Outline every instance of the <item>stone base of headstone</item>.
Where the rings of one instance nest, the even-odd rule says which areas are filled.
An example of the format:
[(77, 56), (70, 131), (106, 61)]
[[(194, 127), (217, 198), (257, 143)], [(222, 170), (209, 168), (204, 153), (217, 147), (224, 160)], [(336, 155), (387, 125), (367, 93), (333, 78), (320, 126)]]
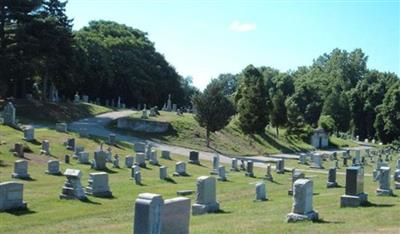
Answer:
[(287, 215), (287, 222), (295, 222), (311, 220), (312, 221), (318, 220), (319, 216), (318, 217), (318, 212), (314, 211), (312, 211), (306, 214), (302, 214), (290, 213)]
[(83, 200), (87, 199), (83, 191), (80, 193), (84, 194), (77, 197), (73, 188), (71, 187), (64, 186), (62, 189), (62, 194), (59, 195), (60, 200), (61, 199), (70, 200), (76, 199)]
[(219, 211), (219, 203), (209, 204), (205, 205), (196, 203), (192, 205), (192, 215), (202, 215), (208, 213), (214, 213), (218, 211)]
[(237, 172), (241, 171), (238, 169), (240, 168), (230, 168), (230, 171)]
[(188, 163), (198, 165), (200, 165), (200, 161), (198, 160), (189, 160)]
[(379, 187), (376, 191), (376, 195), (379, 196), (393, 196), (393, 190), (391, 189), (386, 190), (384, 189), (379, 189)]
[(108, 198), (113, 197), (112, 192), (110, 191), (94, 192), (93, 193), (89, 187), (86, 187), (86, 189), (85, 194), (90, 195), (96, 197), (103, 197)]
[(251, 173), (247, 172), (246, 171), (245, 176), (250, 177), (254, 177), (254, 173)]
[(182, 173), (174, 172), (173, 175), (175, 177), (184, 176), (188, 176), (188, 174), (186, 173)]
[(213, 169), (213, 170), (210, 171), (210, 174), (213, 175), (218, 175), (218, 171)]
[(29, 179), (31, 178), (29, 174), (22, 174), (16, 173), (12, 173), (11, 177), (13, 178), (22, 179)]
[(396, 182), (395, 183), (395, 189), (400, 189), (400, 183)]
[(265, 175), (265, 179), (271, 181), (272, 183), (273, 179), (272, 175)]
[(338, 187), (338, 186), (337, 182), (327, 182), (327, 188), (333, 188)]
[(56, 176), (63, 175), (63, 174), (61, 171), (57, 172), (51, 172), (47, 170), (46, 169), (45, 174), (54, 175), (58, 175)]
[(368, 195), (364, 193), (363, 193), (356, 196), (350, 195), (342, 195), (341, 197), (340, 206), (343, 207), (356, 207), (364, 205), (368, 202)]

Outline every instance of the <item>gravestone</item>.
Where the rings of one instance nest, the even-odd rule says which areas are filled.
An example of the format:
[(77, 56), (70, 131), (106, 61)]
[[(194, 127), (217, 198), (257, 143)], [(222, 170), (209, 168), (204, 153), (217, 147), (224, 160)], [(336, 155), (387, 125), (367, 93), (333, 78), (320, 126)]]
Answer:
[(77, 159), (80, 152), (84, 152), (84, 150), (85, 150), (83, 146), (75, 146), (73, 157), (73, 158)]
[(142, 172), (139, 171), (135, 172), (134, 177), (135, 182), (137, 185), (141, 185), (142, 184), (141, 181), (141, 173)]
[(393, 177), (395, 182), (395, 189), (400, 189), (400, 169), (396, 169)]
[(219, 159), (219, 155), (215, 155), (214, 154), (212, 163), (213, 167), (212, 171), (210, 171), (210, 174), (217, 175), (218, 175)]
[(391, 177), (390, 171), (390, 167), (388, 167), (384, 166), (380, 168), (377, 174), (374, 178), (375, 181), (379, 181), (379, 188), (377, 188), (376, 193), (379, 196), (392, 196), (393, 194), (393, 192), (390, 185), (390, 175)]
[(175, 112), (177, 111), (177, 104), (173, 104), (172, 107), (172, 111)]
[(328, 171), (328, 175), (327, 188), (333, 188), (338, 187), (338, 185), (336, 181), (336, 168), (330, 168)]
[(119, 155), (117, 154), (115, 155), (114, 156), (114, 160), (112, 161), (113, 165), (113, 168), (120, 168), (119, 163)]
[(267, 164), (266, 174), (265, 176), (267, 180), (272, 181), (273, 181), (273, 177), (271, 172), (272, 172), (271, 168), (271, 164)]
[(276, 173), (279, 174), (284, 174), (285, 170), (284, 169), (284, 159), (278, 159), (276, 162)]
[(42, 143), (41, 153), (46, 155), (50, 155), (50, 144), (48, 140), (43, 140)]
[(304, 179), (305, 178), (305, 174), (301, 171), (296, 169), (293, 169), (292, 172), (291, 182), (291, 186), (289, 190), (288, 191), (288, 195), (293, 195), (293, 186), (296, 180), (300, 179)]
[(136, 153), (135, 162), (135, 164), (141, 167), (146, 168), (146, 164), (145, 160), (146, 158), (145, 153)]
[(94, 152), (94, 159), (92, 164), (92, 168), (96, 170), (107, 170), (106, 163), (107, 152), (100, 150)]
[(131, 168), (131, 177), (134, 178), (135, 177), (135, 173), (138, 172), (140, 172), (140, 167), (136, 165), (133, 165)]
[(399, 158), (396, 162), (396, 169), (400, 169), (400, 160)]
[(238, 162), (236, 158), (232, 158), (231, 165), (231, 169), (229, 170), (234, 171), (239, 171), (238, 164)]
[(61, 132), (67, 132), (68, 127), (67, 123), (56, 123), (56, 131)]
[(82, 101), (86, 103), (90, 102), (89, 101), (89, 99), (88, 95), (83, 95), (82, 97)]
[(357, 166), (358, 165), (361, 165), (361, 161), (360, 150), (354, 150), (354, 156), (355, 154), (354, 158), (355, 162), (353, 163)]
[(134, 230), (133, 234), (161, 234), (161, 213), (164, 203), (163, 199), (161, 195), (148, 193), (143, 193), (138, 196), (135, 202)]
[(12, 174), (12, 178), (26, 179), (30, 179), (30, 175), (28, 173), (28, 161), (24, 160), (16, 160), (14, 163), (14, 171)]
[(164, 150), (162, 150), (161, 153), (161, 158), (169, 160), (171, 160), (170, 153), (170, 151)]
[(243, 159), (241, 159), (240, 162), (240, 170), (241, 170), (245, 171), (246, 169), (245, 163)]
[(197, 178), (197, 182), (196, 201), (192, 206), (192, 215), (201, 215), (207, 213), (211, 213), (219, 211), (219, 204), (216, 199), (216, 180), (214, 177), (206, 176), (202, 176)]
[(218, 169), (218, 180), (223, 181), (227, 181), (226, 173), (225, 168), (225, 166), (219, 166)]
[(85, 151), (82, 151), (77, 154), (78, 162), (78, 163), (83, 164), (87, 164), (91, 163), (89, 161), (89, 153)]
[(11, 102), (8, 102), (5, 106), (3, 112), (3, 118), (4, 124), (8, 125), (12, 125), (11, 126), (16, 124), (16, 110), (14, 106)]
[(195, 151), (190, 151), (189, 156), (189, 163), (200, 165), (199, 156), (199, 152)]
[(189, 198), (181, 197), (176, 198), (168, 199), (164, 201), (164, 205), (161, 210), (161, 234), (189, 234), (190, 214), (190, 207), (191, 203)]
[(70, 162), (70, 156), (68, 155), (64, 155), (64, 163), (69, 164)]
[(68, 138), (66, 144), (66, 148), (69, 150), (75, 150), (75, 138)]
[(44, 173), (48, 174), (55, 175), (60, 175), (62, 174), (60, 170), (60, 162), (57, 160), (49, 160), (47, 164), (48, 166), (48, 168), (46, 172)]
[(147, 147), (145, 154), (146, 158), (146, 160), (149, 160), (150, 159), (153, 148), (154, 147), (150, 144), (148, 144)]
[(6, 211), (9, 210), (14, 210), (25, 209), (27, 208), (27, 204), (23, 199), (23, 184), (12, 181), (7, 181), (9, 182), (4, 182), (0, 183), (0, 212)]
[(24, 158), (24, 147), (22, 143), (16, 143), (14, 146), (14, 156), (22, 158)]
[(312, 162), (310, 166), (310, 168), (316, 168), (321, 169), (323, 168), (322, 163), (322, 155), (320, 154), (315, 153), (313, 154), (312, 155)]
[(186, 169), (186, 165), (185, 163), (180, 161), (181, 162), (177, 162), (175, 166), (175, 172), (172, 174), (175, 176), (186, 176), (187, 174)]
[(378, 174), (381, 167), (388, 167), (388, 163), (384, 162), (377, 162), (376, 165), (376, 167), (373, 171), (373, 178), (377, 177), (377, 173)]
[(154, 150), (151, 150), (150, 156), (149, 163), (153, 165), (159, 165), (158, 157), (157, 155), (157, 151), (153, 149)]
[(256, 196), (255, 201), (264, 201), (268, 200), (266, 194), (266, 186), (264, 182), (259, 182), (255, 184), (256, 188)]
[(134, 161), (134, 157), (132, 156), (126, 156), (125, 159), (125, 167), (130, 168), (133, 166)]
[(77, 92), (74, 96), (74, 104), (79, 104), (80, 102), (80, 97), (78, 93)]
[(168, 97), (166, 110), (169, 112), (172, 111), (172, 107), (171, 94), (169, 94)]
[(307, 154), (303, 153), (300, 153), (298, 163), (301, 164), (307, 164)]
[(294, 182), (293, 188), (293, 201), (292, 212), (287, 215), (287, 222), (294, 222), (308, 220), (318, 220), (318, 212), (313, 210), (313, 181), (306, 179), (299, 179)]
[(34, 134), (34, 130), (33, 126), (28, 125), (28, 126), (23, 127), (24, 137), (23, 139), (27, 141), (34, 141), (35, 139)]
[(59, 196), (60, 199), (74, 199), (85, 200), (86, 196), (82, 187), (81, 182), (80, 180), (82, 176), (82, 172), (80, 170), (74, 169), (67, 169), (64, 173), (67, 179), (62, 188), (62, 192)]
[(134, 150), (136, 153), (141, 152), (139, 153), (144, 153), (146, 149), (146, 144), (141, 142), (138, 142), (134, 143)]
[(109, 184), (108, 174), (105, 172), (95, 172), (89, 174), (88, 185), (85, 192), (86, 194), (91, 195), (97, 197), (112, 197), (112, 192), (110, 191)]
[(341, 196), (341, 207), (355, 207), (366, 204), (368, 199), (368, 195), (364, 193), (364, 171), (362, 167), (358, 166), (353, 166), (355, 167), (350, 167), (346, 168), (346, 183), (345, 194)]
[(164, 180), (168, 178), (167, 169), (167, 167), (165, 166), (161, 166), (159, 169), (159, 176), (161, 180)]
[(110, 135), (109, 133), (108, 140), (108, 144), (112, 145), (116, 145), (116, 134), (111, 133)]
[(254, 162), (250, 160), (248, 160), (247, 163), (246, 171), (245, 175), (249, 177), (254, 177), (253, 166), (254, 168)]

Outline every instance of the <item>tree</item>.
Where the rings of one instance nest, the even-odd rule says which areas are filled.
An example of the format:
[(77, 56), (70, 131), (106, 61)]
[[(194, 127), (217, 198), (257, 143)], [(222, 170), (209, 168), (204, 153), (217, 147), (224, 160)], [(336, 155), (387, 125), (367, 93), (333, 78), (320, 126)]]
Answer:
[(206, 137), (207, 147), (209, 147), (210, 137), (210, 132), (218, 131), (225, 127), (229, 122), (231, 117), (234, 113), (234, 106), (230, 101), (224, 94), (224, 88), (221, 83), (216, 80), (212, 80), (207, 86), (203, 93), (200, 93), (194, 96), (192, 101), (197, 110), (195, 117), (200, 126), (206, 128)]
[(329, 116), (334, 120), (336, 124), (335, 128), (336, 130), (345, 132), (349, 130), (350, 114), (350, 110), (348, 100), (346, 95), (343, 91), (341, 94), (336, 90), (335, 89), (326, 97), (322, 110), (322, 115)]
[(335, 129), (336, 124), (334, 119), (331, 116), (327, 115), (321, 115), (318, 122), (319, 127), (323, 128), (325, 130), (329, 133), (332, 133)]
[(238, 91), (239, 99), (237, 104), (238, 112), (239, 127), (247, 134), (259, 133), (263, 133), (268, 122), (268, 107), (269, 103), (268, 102), (267, 93), (265, 89), (263, 76), (261, 74), (253, 65), (249, 65), (243, 70), (241, 79), (241, 83)]
[(279, 127), (284, 127), (287, 122), (287, 116), (285, 104), (285, 97), (281, 91), (279, 90), (272, 98), (272, 110), (270, 116), (271, 123), (276, 129), (276, 134), (278, 138), (279, 136)]

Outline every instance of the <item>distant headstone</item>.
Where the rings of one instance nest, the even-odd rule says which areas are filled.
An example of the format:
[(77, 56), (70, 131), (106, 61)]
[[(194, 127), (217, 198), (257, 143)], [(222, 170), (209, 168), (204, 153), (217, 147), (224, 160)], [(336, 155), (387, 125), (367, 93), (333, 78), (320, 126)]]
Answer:
[(103, 170), (107, 169), (106, 164), (106, 162), (107, 152), (103, 151), (99, 150), (101, 151), (95, 151), (94, 154), (94, 160), (92, 165), (93, 169), (98, 170)]
[(172, 111), (175, 112), (177, 111), (177, 104), (173, 104), (172, 107)]
[(231, 167), (231, 169), (229, 170), (234, 171), (239, 171), (238, 164), (238, 160), (236, 158), (232, 158)]
[(117, 153), (115, 156), (114, 154), (114, 159), (112, 160), (113, 166), (113, 168), (120, 168), (119, 161), (119, 156)]
[(8, 210), (25, 209), (27, 208), (27, 204), (23, 199), (23, 184), (12, 181), (8, 181), (10, 182), (4, 182), (0, 183), (0, 212), (6, 211)]
[(219, 159), (219, 154), (218, 156), (217, 154), (213, 156), (213, 160), (212, 162), (213, 168), (211, 172), (210, 170), (210, 174), (217, 175), (218, 175)]
[(266, 174), (265, 176), (267, 180), (272, 181), (273, 181), (273, 177), (271, 172), (272, 172), (271, 168), (271, 164), (267, 164)]
[(307, 164), (307, 154), (303, 153), (300, 153), (298, 163), (301, 164)]
[(153, 149), (153, 146), (150, 144), (148, 144), (145, 152), (146, 160), (150, 160), (151, 153)]
[(254, 162), (250, 160), (248, 160), (247, 163), (246, 171), (245, 175), (250, 177), (254, 177), (253, 166), (254, 168)]
[(161, 153), (161, 158), (169, 160), (171, 160), (170, 153), (170, 151), (164, 150), (162, 150)]
[(293, 197), (293, 201), (292, 212), (287, 215), (287, 222), (294, 222), (306, 220), (318, 220), (318, 212), (313, 210), (313, 181), (306, 179), (299, 179), (294, 182), (293, 189), (294, 192)]
[(346, 183), (345, 194), (341, 196), (341, 207), (355, 207), (366, 204), (367, 202), (368, 196), (364, 192), (364, 171), (362, 167), (358, 166), (353, 166), (355, 167), (350, 167), (346, 168)]
[(130, 168), (133, 166), (134, 161), (134, 157), (132, 156), (126, 156), (125, 159), (125, 167)]
[(111, 133), (110, 135), (109, 133), (108, 140), (108, 144), (112, 145), (116, 145), (116, 134)]
[(146, 144), (141, 142), (136, 142), (134, 145), (134, 151), (138, 153), (138, 152), (143, 153), (146, 151)]
[(14, 171), (12, 174), (12, 178), (26, 179), (30, 179), (30, 175), (28, 173), (28, 161), (24, 160), (16, 160), (14, 163)]
[(141, 193), (138, 197), (135, 202), (134, 230), (133, 234), (161, 234), (161, 225), (162, 223), (161, 214), (164, 204), (162, 196), (157, 194), (145, 193)]
[(312, 154), (312, 162), (310, 166), (310, 168), (316, 168), (321, 169), (323, 168), (322, 163), (322, 155), (317, 153), (313, 153), (315, 154)]
[(75, 138), (68, 138), (66, 142), (66, 148), (69, 150), (75, 150)]
[(82, 152), (79, 152), (77, 156), (78, 156), (78, 163), (83, 164), (88, 164), (90, 163), (89, 158), (89, 153), (85, 151), (80, 151)]
[(131, 168), (131, 176), (134, 180), (135, 176), (136, 171), (137, 172), (140, 172), (140, 167), (136, 165), (133, 165)]
[(82, 97), (82, 101), (86, 103), (90, 102), (89, 101), (89, 96), (87, 95), (83, 95)]
[(186, 176), (187, 174), (186, 169), (186, 165), (185, 163), (180, 161), (181, 162), (177, 162), (175, 166), (175, 172), (172, 174), (175, 176)]
[(171, 110), (172, 112), (172, 107), (171, 94), (169, 94), (168, 97), (166, 110), (170, 112)]
[(79, 104), (80, 102), (80, 97), (78, 93), (77, 92), (74, 96), (74, 102), (75, 104)]
[(60, 162), (57, 160), (49, 160), (47, 164), (48, 166), (48, 168), (46, 172), (45, 172), (46, 174), (55, 175), (59, 175), (61, 174), (60, 167)]
[(90, 173), (89, 176), (88, 183), (88, 187), (86, 187), (86, 194), (91, 195), (97, 197), (112, 197), (112, 192), (110, 191), (108, 179), (108, 174), (105, 172), (96, 172), (94, 173)]
[(256, 196), (255, 201), (263, 201), (267, 200), (266, 191), (266, 186), (264, 182), (258, 182), (260, 183), (256, 183)]
[(395, 182), (395, 189), (400, 189), (400, 169), (396, 169), (393, 177)]
[(379, 188), (377, 188), (376, 193), (379, 196), (392, 196), (393, 194), (393, 192), (390, 185), (390, 175), (391, 177), (390, 171), (390, 167), (381, 167), (378, 172), (374, 180), (379, 181)]
[(285, 170), (284, 169), (284, 159), (278, 159), (276, 162), (276, 173), (279, 174), (284, 174)]
[(292, 171), (291, 186), (288, 192), (288, 195), (293, 195), (293, 186), (296, 180), (300, 179), (304, 179), (305, 178), (305, 174), (301, 171), (296, 169), (293, 169)]
[(165, 166), (161, 166), (159, 169), (159, 176), (161, 180), (164, 180), (168, 178), (167, 169), (167, 167)]
[(227, 181), (226, 173), (225, 168), (225, 166), (222, 166), (222, 165), (218, 167), (218, 180), (223, 181)]
[(135, 164), (139, 166), (145, 168), (146, 166), (145, 158), (146, 159), (145, 153), (136, 153), (135, 162)]
[(330, 168), (328, 171), (328, 175), (327, 188), (333, 188), (338, 186), (337, 182), (336, 181), (336, 168)]
[(191, 203), (189, 198), (181, 197), (176, 198), (168, 199), (164, 201), (164, 205), (161, 210), (161, 234), (189, 234), (190, 214), (190, 207)]
[(195, 215), (201, 215), (206, 213), (210, 213), (217, 212), (219, 209), (219, 204), (216, 199), (216, 180), (214, 177), (206, 176), (202, 176), (197, 178), (197, 192), (196, 201), (192, 206), (192, 214)]
[(79, 153), (84, 152), (85, 148), (84, 150), (84, 146), (75, 146), (74, 151), (74, 155), (73, 156), (74, 158), (78, 158)]
[(157, 151), (153, 149), (154, 150), (151, 150), (149, 161), (150, 164), (155, 165), (159, 165), (158, 157), (157, 155)]
[(195, 151), (190, 151), (189, 156), (189, 163), (200, 165), (199, 154), (199, 152)]
[(70, 162), (70, 156), (68, 155), (64, 155), (64, 163), (69, 164)]
[(4, 124), (9, 125), (15, 125), (16, 123), (16, 110), (14, 106), (11, 102), (8, 102), (5, 106), (3, 112), (3, 118)]
[(67, 178), (67, 179), (62, 189), (62, 193), (59, 196), (60, 199), (74, 199), (85, 200), (86, 196), (83, 189), (81, 185), (81, 181), (80, 180), (82, 176), (82, 172), (80, 170), (74, 169), (66, 169), (65, 173), (64, 174)]
[(14, 155), (17, 157), (23, 158), (24, 156), (24, 148), (23, 144), (19, 143), (16, 143), (14, 146)]
[(46, 155), (50, 155), (50, 144), (48, 140), (43, 140), (42, 142), (42, 146), (41, 153), (45, 154)]
[(28, 141), (32, 141), (35, 140), (34, 131), (34, 130), (33, 126), (27, 125), (29, 126), (25, 126), (23, 129), (24, 135), (24, 140)]
[(137, 185), (141, 185), (142, 184), (141, 181), (141, 172), (139, 171), (137, 172), (135, 172), (134, 177), (135, 182)]

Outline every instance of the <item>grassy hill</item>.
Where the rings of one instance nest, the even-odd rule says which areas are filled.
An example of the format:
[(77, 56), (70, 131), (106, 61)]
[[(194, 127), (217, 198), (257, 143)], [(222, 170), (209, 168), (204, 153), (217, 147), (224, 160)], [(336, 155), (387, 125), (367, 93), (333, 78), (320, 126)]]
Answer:
[[(20, 123), (46, 123), (65, 122), (69, 122), (107, 112), (112, 111), (112, 109), (106, 107), (100, 106), (94, 104), (86, 103), (74, 104), (70, 102), (57, 103), (47, 102), (31, 101), (24, 99), (18, 99), (14, 101), (16, 109), (16, 117)], [(2, 106), (6, 103), (4, 101), (0, 101), (0, 106)]]
[[(98, 140), (82, 138), (73, 133), (60, 133), (47, 129), (37, 129), (35, 133), (38, 143), (47, 138), (51, 144), (51, 156), (39, 155), (40, 145), (25, 143), (34, 152), (26, 155), (29, 165), (29, 171), (33, 180), (16, 180), (24, 185), (24, 199), (28, 204), (29, 210), (25, 211), (0, 213), (0, 229), (2, 234), (12, 233), (16, 234), (21, 233), (133, 233), (133, 210), (134, 202), (139, 193), (149, 192), (161, 194), (165, 199), (176, 197), (176, 191), (185, 189), (196, 190), (196, 177), (209, 174), (212, 166), (210, 162), (202, 161), (203, 166), (187, 164), (188, 177), (173, 177), (174, 183), (158, 180), (158, 166), (149, 165), (148, 169), (142, 169), (142, 178), (144, 186), (135, 185), (130, 178), (130, 170), (126, 168), (116, 169), (109, 164), (109, 182), (114, 198), (110, 199), (89, 197), (89, 203), (71, 200), (62, 200), (58, 198), (65, 180), (65, 176), (53, 176), (43, 173), (47, 169), (46, 160), (51, 159), (62, 159), (64, 154), (70, 154), (61, 143), (69, 137), (76, 137), (77, 145), (83, 145), (93, 159), (92, 151), (98, 148)], [(398, 212), (400, 205), (399, 197), (377, 197), (374, 193), (378, 185), (366, 176), (364, 188), (369, 195), (370, 207), (339, 209), (340, 196), (344, 193), (344, 188), (326, 189), (326, 181), (327, 175), (309, 171), (304, 166), (300, 166), (294, 161), (286, 160), (286, 166), (303, 168), (307, 176), (314, 181), (314, 209), (318, 211), (322, 220), (316, 223), (308, 222), (292, 224), (285, 223), (286, 214), (290, 212), (293, 198), (287, 195), (290, 184), (290, 173), (280, 175), (273, 173), (275, 182), (266, 181), (269, 201), (263, 202), (253, 202), (255, 190), (254, 183), (262, 180), (265, 169), (255, 168), (256, 178), (245, 177), (243, 172), (228, 172), (228, 182), (217, 182), (217, 198), (223, 211), (221, 213), (190, 217), (190, 230), (191, 234), (214, 233), (242, 234), (247, 233), (362, 233), (398, 233)], [(0, 138), (7, 143), (0, 146), (0, 181), (10, 181), (15, 158), (9, 151), (15, 142), (21, 141), (23, 133), (5, 126), (0, 126)], [(83, 170), (82, 185), (87, 186), (88, 173), (95, 172), (87, 165), (81, 165), (72, 160), (70, 165), (62, 163), (60, 169), (73, 168)], [(125, 155), (133, 154), (132, 146), (125, 143), (112, 148), (113, 153), (121, 155), (121, 164)], [(174, 165), (178, 160), (187, 161), (187, 157), (172, 154), (172, 160), (160, 160), (160, 164), (167, 166), (169, 175), (173, 173)], [(346, 178), (342, 175), (338, 175), (338, 183), (343, 186)], [(194, 204), (196, 194), (188, 196)], [(369, 172), (374, 165), (367, 165)], [(393, 168), (394, 161), (390, 164)]]
[[(287, 153), (302, 151), (313, 150), (312, 146), (298, 137), (285, 135), (285, 129), (280, 129), (280, 136), (276, 137), (275, 129), (271, 129), (267, 128), (265, 134), (245, 135), (237, 125), (235, 119), (221, 131), (211, 134), (211, 141), (210, 148), (206, 148), (205, 133), (205, 129), (199, 126), (192, 114), (186, 114), (179, 116), (174, 113), (161, 111), (160, 116), (154, 117), (150, 117), (147, 121), (169, 122), (172, 128), (167, 132), (162, 134), (156, 133), (151, 134), (147, 133), (127, 131), (120, 131), (128, 134), (143, 137), (168, 144), (182, 146), (199, 150), (210, 151), (214, 149), (226, 154), (239, 155), (260, 155), (278, 153), (282, 152)], [(340, 146), (350, 145), (353, 143), (335, 138), (335, 145)], [(130, 118), (133, 119), (140, 119), (141, 113), (136, 111)], [(116, 124), (114, 121), (114, 128)]]

